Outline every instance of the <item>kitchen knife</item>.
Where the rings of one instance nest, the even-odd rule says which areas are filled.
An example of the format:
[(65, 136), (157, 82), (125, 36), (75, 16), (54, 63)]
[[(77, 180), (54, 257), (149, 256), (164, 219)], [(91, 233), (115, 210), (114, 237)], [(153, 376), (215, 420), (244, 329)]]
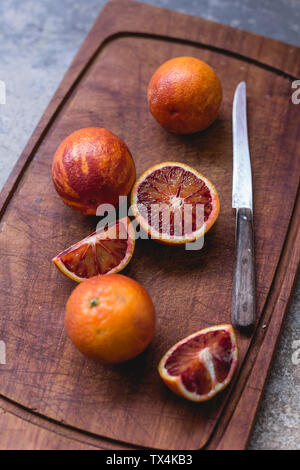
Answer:
[(232, 120), (233, 124), (233, 176), (232, 199), (232, 207), (236, 209), (236, 254), (233, 281), (231, 319), (233, 326), (246, 333), (251, 332), (255, 324), (256, 317), (255, 284), (255, 264), (253, 234), (253, 214), (251, 165), (248, 141), (246, 106), (246, 82), (241, 82), (237, 87), (234, 95)]

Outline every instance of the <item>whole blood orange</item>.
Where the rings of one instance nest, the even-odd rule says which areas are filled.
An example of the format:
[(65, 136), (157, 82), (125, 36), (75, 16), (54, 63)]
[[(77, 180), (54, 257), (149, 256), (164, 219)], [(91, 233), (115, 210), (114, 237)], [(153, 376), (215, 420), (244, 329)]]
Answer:
[(77, 286), (71, 294), (66, 305), (65, 325), (69, 336), (73, 343), (84, 355), (104, 363), (119, 363), (133, 358), (142, 352), (150, 342), (154, 334), (155, 324), (155, 313), (152, 301), (146, 290), (136, 281), (120, 274), (109, 274), (102, 276), (96, 276), (86, 280)]
[(124, 142), (111, 132), (103, 128), (91, 127), (78, 130), (69, 135), (59, 146), (54, 156), (52, 168), (52, 176), (55, 188), (63, 201), (74, 209), (84, 214), (96, 214), (97, 207), (101, 204), (105, 203), (117, 205), (119, 196), (127, 196), (131, 189), (136, 175), (134, 162), (130, 152)]
[(129, 218), (125, 217), (110, 226), (105, 230), (95, 232), (84, 239), (78, 242), (57, 255), (52, 261), (63, 274), (77, 282), (81, 282), (88, 278), (98, 275), (104, 274), (117, 273), (126, 267), (132, 257), (135, 245), (135, 233)]
[(167, 61), (158, 68), (151, 79), (148, 88), (148, 102), (151, 112), (162, 127), (169, 131), (181, 134), (186, 134), (193, 133), (204, 130), (214, 122), (217, 117), (222, 98), (222, 90), (219, 78), (211, 67), (202, 60), (192, 57), (178, 57)]
[(162, 162), (146, 170), (138, 179), (133, 188), (131, 196), (131, 209), (138, 223), (151, 238), (162, 243), (170, 245), (178, 245), (193, 241), (204, 235), (214, 224), (219, 214), (219, 199), (216, 189), (209, 180), (197, 171), (185, 164), (177, 162)]
[(167, 386), (174, 392), (179, 395), (192, 401), (199, 402), (205, 401), (211, 398), (226, 387), (231, 380), (237, 364), (238, 353), (235, 335), (232, 326), (224, 324), (210, 327), (197, 332), (185, 338), (173, 346), (163, 357), (160, 362), (158, 370), (161, 377)]

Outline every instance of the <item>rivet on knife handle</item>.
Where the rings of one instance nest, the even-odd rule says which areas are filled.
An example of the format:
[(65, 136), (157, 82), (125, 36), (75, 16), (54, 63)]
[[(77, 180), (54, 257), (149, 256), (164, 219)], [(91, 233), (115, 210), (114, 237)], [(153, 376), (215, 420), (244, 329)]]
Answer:
[(252, 211), (248, 208), (240, 208), (237, 210), (236, 233), (236, 257), (234, 270), (233, 283), (231, 320), (233, 325), (246, 333), (252, 331), (255, 324), (256, 314), (255, 285), (255, 265), (254, 252), (253, 229)]

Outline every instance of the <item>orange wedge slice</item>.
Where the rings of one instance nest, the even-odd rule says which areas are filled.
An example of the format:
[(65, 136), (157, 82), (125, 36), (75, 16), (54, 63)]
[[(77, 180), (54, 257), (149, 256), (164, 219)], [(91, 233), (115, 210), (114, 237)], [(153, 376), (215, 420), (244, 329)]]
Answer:
[(226, 387), (230, 382), (237, 365), (238, 353), (235, 335), (231, 325), (224, 324), (210, 327), (197, 332), (185, 338), (174, 345), (163, 357), (160, 362), (158, 369), (160, 376), (168, 387), (177, 394), (189, 400), (196, 402), (207, 401)]
[(95, 232), (57, 255), (52, 261), (63, 274), (77, 282), (81, 282), (91, 277), (98, 275), (116, 273), (124, 269), (132, 257), (135, 245), (135, 232), (129, 218), (125, 217), (103, 231)]

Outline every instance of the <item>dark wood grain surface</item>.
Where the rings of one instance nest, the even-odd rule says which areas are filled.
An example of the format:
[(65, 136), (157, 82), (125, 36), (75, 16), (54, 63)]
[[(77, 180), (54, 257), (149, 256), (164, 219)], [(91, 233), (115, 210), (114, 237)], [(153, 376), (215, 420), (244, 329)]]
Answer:
[(254, 238), (253, 233), (253, 223), (252, 210), (248, 208), (238, 208), (236, 216), (236, 248), (232, 292), (232, 299), (231, 320), (234, 327), (239, 329), (242, 333), (249, 334), (252, 332), (256, 322), (255, 267)]
[[(49, 423), (64, 434), (68, 430), (98, 439), (98, 446), (102, 447), (103, 437), (142, 446), (179, 449), (226, 446), (223, 439), (225, 428), (234, 435), (239, 426), (229, 427), (235, 412), (248, 390), (249, 365), (256, 366), (256, 357), (260, 359), (259, 367), (264, 381), (289, 297), (280, 297), (280, 289), (285, 282), (285, 292), (290, 292), (300, 254), (294, 250), (298, 226), (291, 231), (299, 212), (298, 207), (292, 216), (296, 198), (299, 174), (298, 109), (291, 101), (291, 81), (300, 71), (299, 49), (224, 26), (157, 8), (125, 1), (114, 1), (107, 5), (90, 32), (19, 160), (1, 195), (0, 250), (5, 263), (1, 263), (1, 305), (0, 332), (7, 345), (7, 365), (1, 367), (0, 392), (3, 398), (3, 410), (11, 403), (21, 410), (19, 419), (38, 420), (35, 425), (49, 429)], [(51, 264), (51, 258), (63, 249), (93, 231), (96, 220), (73, 212), (59, 200), (52, 185), (50, 172), (53, 154), (63, 138), (75, 129), (92, 125), (106, 127), (125, 140), (135, 159), (138, 175), (148, 167), (163, 160), (182, 161), (199, 170), (214, 183), (220, 196), (221, 210), (218, 222), (205, 238), (204, 249), (195, 252), (161, 246), (151, 241), (138, 240), (133, 260), (123, 273), (141, 282), (152, 296), (157, 312), (157, 327), (154, 341), (144, 354), (129, 363), (112, 367), (102, 366), (86, 359), (77, 352), (67, 338), (63, 325), (65, 303), (74, 286), (73, 282), (63, 277)], [(252, 338), (238, 334), (240, 354), (239, 369), (230, 388), (206, 404), (192, 404), (175, 397), (161, 382), (156, 370), (160, 357), (174, 342), (203, 327), (230, 321), (232, 276), (233, 272), (235, 215), (231, 208), (232, 151), (231, 111), (234, 89), (241, 80), (247, 81), (249, 138), (253, 169), (257, 303), (257, 327)], [(181, 55), (192, 55), (208, 62), (217, 71), (223, 86), (224, 98), (219, 118), (209, 129), (197, 135), (181, 137), (169, 134), (159, 127), (148, 111), (146, 93), (148, 82), (153, 72), (164, 60)], [(228, 446), (245, 447), (263, 385), (255, 389), (243, 408), (243, 430)], [(266, 327), (262, 335), (261, 322), (267, 318), (274, 331), (271, 338)], [(275, 324), (271, 322), (280, 301), (280, 314)], [(258, 355), (267, 344), (267, 354)]]

